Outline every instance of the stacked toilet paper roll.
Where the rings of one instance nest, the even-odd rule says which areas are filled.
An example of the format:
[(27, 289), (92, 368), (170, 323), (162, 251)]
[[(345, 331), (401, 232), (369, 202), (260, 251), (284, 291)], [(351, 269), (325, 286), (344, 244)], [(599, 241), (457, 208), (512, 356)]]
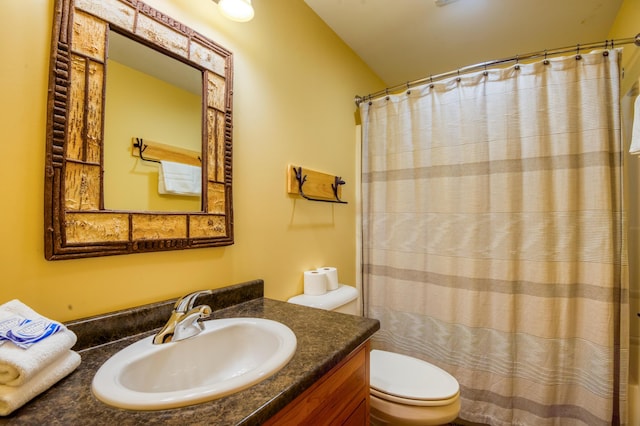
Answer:
[(304, 272), (304, 294), (309, 295), (321, 295), (327, 293), (327, 278), (326, 273), (316, 270), (313, 270)]
[(338, 274), (337, 268), (333, 267), (323, 267), (318, 269), (318, 271), (325, 272), (327, 279), (327, 290), (331, 291), (336, 289), (339, 287)]
[(336, 267), (323, 267), (317, 269), (304, 272), (304, 294), (309, 295), (322, 295), (329, 291), (337, 289), (339, 285), (338, 282), (338, 275)]

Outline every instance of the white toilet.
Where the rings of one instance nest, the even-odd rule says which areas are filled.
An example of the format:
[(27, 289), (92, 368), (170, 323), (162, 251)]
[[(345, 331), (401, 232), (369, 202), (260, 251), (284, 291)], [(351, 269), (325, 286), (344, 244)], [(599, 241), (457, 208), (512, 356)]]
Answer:
[[(409, 356), (373, 349), (370, 354), (370, 416), (372, 425), (443, 425), (456, 419), (460, 410), (459, 385), (455, 378), (445, 371), (427, 362)], [(288, 302), (311, 307), (356, 315), (358, 314), (357, 298), (358, 292), (354, 287), (341, 285), (336, 289), (319, 296), (301, 295), (290, 298)]]

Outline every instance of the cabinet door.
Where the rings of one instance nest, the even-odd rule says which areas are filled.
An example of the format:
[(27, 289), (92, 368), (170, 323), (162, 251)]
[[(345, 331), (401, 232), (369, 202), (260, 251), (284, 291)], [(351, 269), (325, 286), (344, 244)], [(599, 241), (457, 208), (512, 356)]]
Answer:
[(370, 345), (367, 341), (349, 355), (335, 367), (283, 409), (264, 424), (267, 425), (302, 425), (306, 424), (321, 425), (368, 425), (369, 421), (369, 357)]
[(360, 403), (360, 404), (342, 424), (344, 426), (360, 426), (369, 424), (369, 414), (367, 405), (365, 400)]

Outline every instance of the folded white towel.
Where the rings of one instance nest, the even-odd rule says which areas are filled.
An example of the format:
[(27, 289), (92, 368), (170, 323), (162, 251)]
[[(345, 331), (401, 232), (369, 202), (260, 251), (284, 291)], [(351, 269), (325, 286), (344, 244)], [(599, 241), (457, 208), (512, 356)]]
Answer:
[(202, 188), (201, 171), (201, 167), (194, 166), (185, 164), (167, 161), (160, 161), (158, 184), (158, 192), (161, 194), (172, 194), (179, 195), (200, 196)]
[(631, 138), (631, 144), (629, 152), (634, 155), (640, 154), (640, 96), (638, 96), (634, 103), (634, 114), (632, 131)]
[(0, 385), (0, 416), (5, 416), (9, 414), (49, 388), (63, 378), (75, 370), (79, 365), (81, 361), (81, 356), (77, 353), (69, 350), (56, 359), (45, 368), (41, 370), (22, 386), (17, 387)]
[[(77, 342), (77, 335), (63, 326), (58, 332), (31, 346), (27, 349), (23, 349), (17, 346), (12, 342), (6, 342), (0, 346), (0, 385), (13, 386), (19, 386), (25, 383), (71, 348)], [(33, 320), (40, 318), (44, 318), (19, 300), (15, 299), (0, 306), (0, 320), (16, 315)]]

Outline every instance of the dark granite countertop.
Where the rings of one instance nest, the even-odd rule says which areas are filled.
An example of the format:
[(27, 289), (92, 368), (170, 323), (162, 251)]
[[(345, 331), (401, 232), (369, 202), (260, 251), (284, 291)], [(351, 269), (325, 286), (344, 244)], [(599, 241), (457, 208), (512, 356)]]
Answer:
[(290, 327), (297, 336), (297, 351), (289, 363), (275, 375), (248, 389), (216, 400), (182, 408), (156, 411), (130, 411), (107, 406), (95, 398), (91, 391), (91, 382), (96, 371), (111, 355), (134, 342), (153, 333), (169, 316), (174, 301), (169, 301), (107, 315), (76, 321), (66, 325), (80, 337), (75, 347), (82, 357), (82, 363), (73, 373), (7, 417), (0, 418), (0, 424), (17, 425), (133, 425), (137, 424), (198, 425), (259, 425), (278, 412), (375, 333), (379, 328), (379, 321), (360, 317), (299, 306), (262, 297), (263, 281), (258, 280), (214, 291), (213, 295), (200, 297), (197, 302), (210, 304), (214, 310), (212, 318), (255, 317), (276, 320)]

